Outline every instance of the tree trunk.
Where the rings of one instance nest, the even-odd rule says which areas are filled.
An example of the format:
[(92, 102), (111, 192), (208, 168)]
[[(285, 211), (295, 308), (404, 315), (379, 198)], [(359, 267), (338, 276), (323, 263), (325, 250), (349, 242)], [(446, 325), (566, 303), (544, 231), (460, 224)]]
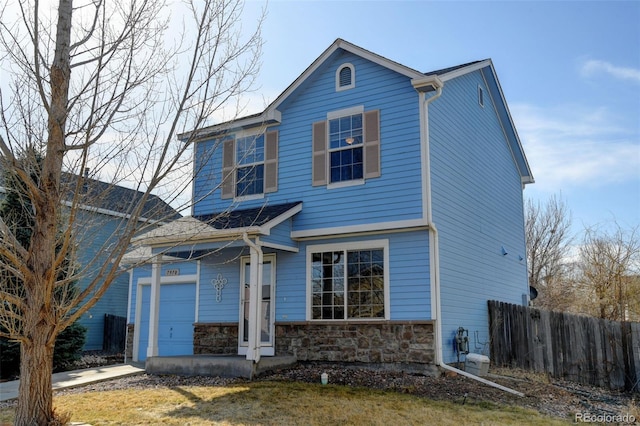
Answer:
[(18, 404), (16, 410), (15, 425), (20, 426), (25, 425), (48, 425), (53, 418), (52, 395), (52, 377), (54, 344), (48, 343), (53, 327), (41, 321), (35, 324), (31, 333), (33, 337), (31, 341), (21, 343), (20, 381), (18, 399)]
[(71, 72), (70, 63), (72, 0), (59, 0), (55, 51), (50, 72), (51, 97), (48, 113), (48, 136), (39, 187), (39, 194), (32, 198), (35, 215), (34, 227), (26, 263), (31, 276), (24, 280), (26, 306), (23, 322), (23, 340), (21, 344), (20, 384), (15, 425), (48, 425), (54, 418), (52, 403), (52, 387), (53, 353), (60, 315), (56, 310), (54, 299), (55, 285), (57, 275), (56, 248), (60, 200), (60, 183), (65, 143), (65, 129), (68, 116), (68, 98)]

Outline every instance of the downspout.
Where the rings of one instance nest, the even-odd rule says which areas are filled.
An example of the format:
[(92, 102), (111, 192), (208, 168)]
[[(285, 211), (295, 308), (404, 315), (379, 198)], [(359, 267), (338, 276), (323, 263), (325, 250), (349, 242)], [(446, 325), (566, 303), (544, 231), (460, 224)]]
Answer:
[[(420, 104), (421, 117), (424, 121), (422, 139), (425, 144), (423, 161), (425, 165), (426, 209), (426, 220), (430, 235), (429, 240), (431, 265), (432, 295), (432, 310), (434, 310), (437, 325), (435, 329), (435, 364), (445, 370), (451, 371), (482, 383), (519, 396), (524, 397), (523, 393), (517, 391), (459, 369), (450, 366), (443, 361), (442, 324), (439, 261), (439, 237), (437, 227), (433, 221), (432, 208), (431, 176), (429, 144), (428, 111), (429, 104), (441, 96), (444, 83), (436, 76), (428, 76), (422, 79), (412, 81), (413, 86), (419, 93), (423, 100)], [(427, 98), (426, 93), (435, 90), (435, 94)]]
[(250, 281), (250, 290), (249, 335), (247, 359), (252, 359), (255, 367), (260, 360), (261, 335), (260, 332), (260, 310), (261, 288), (263, 265), (263, 252), (260, 246), (249, 239), (248, 235), (245, 231), (242, 235), (244, 242), (251, 248)]

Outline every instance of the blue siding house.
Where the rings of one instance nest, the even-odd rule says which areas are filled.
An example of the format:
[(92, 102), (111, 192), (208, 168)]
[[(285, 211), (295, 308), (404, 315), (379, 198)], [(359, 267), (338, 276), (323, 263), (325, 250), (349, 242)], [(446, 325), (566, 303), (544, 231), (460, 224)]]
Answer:
[[(93, 179), (87, 176), (80, 177), (69, 173), (63, 173), (61, 186), (66, 194), (63, 206), (69, 207), (74, 197), (74, 192), (79, 178), (84, 191), (80, 196), (78, 211), (74, 224), (77, 248), (75, 261), (81, 277), (76, 284), (79, 291), (85, 290), (96, 276), (100, 267), (107, 257), (105, 253), (117, 240), (125, 222), (130, 219), (131, 210), (143, 194), (135, 190)], [(106, 291), (92, 308), (79, 318), (78, 322), (87, 329), (83, 350), (87, 351), (102, 350), (104, 341), (104, 323), (106, 314), (126, 318), (129, 294), (129, 276), (125, 273), (117, 276)], [(180, 218), (180, 214), (155, 195), (150, 195), (143, 209), (139, 220), (147, 226), (153, 227), (163, 223), (162, 221)], [(4, 180), (4, 166), (0, 160), (0, 200), (7, 190)]]
[(405, 365), (427, 370), (456, 360), (455, 337), (460, 327), (468, 331), (471, 351), (488, 355), (488, 299), (522, 304), (528, 296), (522, 189), (534, 181), (490, 59), (431, 72), (421, 73), (338, 38), (264, 112), (180, 135), (194, 144), (194, 203), (191, 214), (140, 236), (137, 241), (153, 257), (149, 266), (132, 271), (129, 313), (129, 355), (135, 362), (158, 356), (201, 354), (240, 354), (257, 363), (264, 356), (291, 355), (302, 361), (331, 361)]
[[(77, 229), (76, 233), (79, 247), (77, 251), (77, 264), (86, 271), (77, 283), (78, 290), (84, 290), (95, 277), (100, 267), (107, 259), (106, 253), (117, 240), (124, 227), (124, 223), (130, 220), (131, 211), (143, 195), (141, 192), (118, 185), (106, 183), (86, 176), (82, 178), (85, 191), (80, 202), (81, 206), (75, 222)], [(87, 328), (86, 339), (83, 349), (87, 351), (103, 349), (104, 337), (105, 314), (127, 318), (127, 309), (129, 297), (129, 274), (123, 273), (114, 278), (108, 289), (90, 310), (79, 318), (79, 323)], [(152, 228), (170, 220), (182, 217), (174, 209), (158, 197), (150, 194), (138, 220), (144, 229)], [(75, 187), (77, 177), (70, 174), (64, 174), (63, 187)], [(73, 192), (66, 199), (73, 200)]]

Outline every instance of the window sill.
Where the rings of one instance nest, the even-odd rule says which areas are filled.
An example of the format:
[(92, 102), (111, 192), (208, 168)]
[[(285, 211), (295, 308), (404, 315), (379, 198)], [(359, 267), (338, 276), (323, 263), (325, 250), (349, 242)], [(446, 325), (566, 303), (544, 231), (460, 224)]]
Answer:
[(356, 180), (344, 181), (335, 183), (331, 183), (327, 185), (327, 189), (334, 189), (348, 187), (362, 185), (364, 185), (365, 181), (364, 179), (358, 179), (360, 180)]
[(261, 199), (264, 199), (264, 193), (260, 193), (262, 194), (256, 194), (244, 196), (236, 197), (234, 197), (234, 201), (240, 202), (245, 201)]

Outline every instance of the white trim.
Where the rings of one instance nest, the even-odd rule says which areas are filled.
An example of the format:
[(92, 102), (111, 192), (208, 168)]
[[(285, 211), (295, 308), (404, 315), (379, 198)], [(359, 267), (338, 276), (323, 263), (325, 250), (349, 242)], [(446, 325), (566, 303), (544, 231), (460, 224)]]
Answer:
[[(263, 124), (269, 124), (274, 122), (281, 123), (281, 114), (278, 107), (295, 91), (340, 48), (353, 54), (410, 78), (419, 78), (424, 77), (423, 73), (388, 59), (341, 39), (337, 39), (288, 87), (261, 113), (254, 116), (242, 118), (211, 126), (202, 129), (196, 132), (197, 138), (206, 138), (207, 136), (235, 129)], [(193, 131), (177, 135), (179, 140), (183, 140), (188, 138), (192, 135)]]
[[(193, 245), (199, 243), (203, 243), (223, 241), (239, 237), (243, 234), (254, 235), (270, 235), (271, 229), (301, 211), (302, 207), (302, 201), (300, 203), (276, 217), (261, 226), (251, 226), (239, 228), (225, 229), (216, 229), (190, 216), (181, 218), (134, 238), (133, 242), (142, 244), (152, 247), (162, 247), (169, 245), (176, 244), (180, 246)], [(162, 230), (169, 233), (166, 235), (161, 235)]]
[(360, 178), (362, 179), (358, 179), (341, 181), (333, 183), (329, 183), (327, 184), (327, 188), (328, 190), (341, 188), (354, 186), (363, 185), (365, 184), (365, 178)]
[(429, 226), (426, 219), (422, 218), (397, 221), (369, 223), (364, 224), (312, 229), (296, 231), (291, 232), (291, 239), (300, 239), (320, 237), (347, 234), (393, 230), (409, 230), (405, 228), (420, 228)]
[[(233, 201), (236, 202), (240, 202), (254, 200), (263, 199), (265, 198), (264, 189), (264, 182), (263, 184), (263, 192), (255, 194), (248, 195), (242, 196), (234, 196)], [(234, 172), (237, 172), (237, 166), (234, 170)], [(260, 164), (259, 162), (255, 164)], [(236, 180), (235, 178), (234, 181)]]
[[(270, 342), (264, 342), (260, 341), (260, 356), (275, 356), (275, 329), (276, 281), (276, 253), (263, 254), (261, 269), (268, 260), (271, 264), (270, 291), (270, 336)], [(250, 265), (251, 256), (241, 256), (240, 261), (239, 303), (238, 316), (239, 314), (238, 324), (238, 355), (246, 355), (248, 351), (248, 342), (243, 342), (244, 324), (244, 310), (243, 299), (244, 283), (246, 282), (245, 269), (245, 265)], [(258, 302), (260, 305), (260, 312), (262, 312), (262, 283), (259, 283), (260, 295)]]
[(264, 241), (256, 237), (256, 243), (263, 247), (273, 248), (273, 249), (291, 252), (295, 252), (295, 253), (299, 252), (299, 248), (294, 246), (289, 246), (281, 244), (268, 242), (269, 241)]
[[(352, 322), (365, 321), (383, 321), (391, 319), (390, 286), (389, 239), (380, 239), (378, 240), (367, 240), (351, 242), (310, 245), (306, 246), (306, 321), (321, 322), (346, 321)], [(384, 318), (347, 318), (345, 313), (345, 317), (341, 319), (330, 320), (326, 319), (312, 319), (312, 254), (320, 252), (331, 251), (365, 250), (367, 249), (382, 249), (384, 269), (383, 273), (384, 285), (384, 304), (385, 314)], [(345, 307), (347, 302), (347, 284), (345, 278), (344, 288), (345, 296)], [(347, 269), (345, 257), (345, 271)]]
[[(327, 120), (330, 120), (339, 118), (352, 115), (360, 114), (364, 113), (364, 105), (359, 105), (347, 108), (339, 110), (331, 111), (327, 113)], [(329, 135), (330, 131), (327, 131), (327, 135)]]
[(194, 142), (197, 142), (217, 138), (221, 135), (226, 134), (235, 133), (244, 129), (250, 129), (260, 126), (265, 128), (271, 126), (276, 125), (281, 123), (281, 112), (273, 108), (268, 108), (261, 113), (251, 116), (234, 119), (200, 129), (183, 133), (177, 135), (177, 139), (183, 141), (191, 137), (195, 131)]
[[(96, 207), (89, 206), (84, 204), (79, 204), (77, 207), (78, 209), (88, 211), (93, 213), (97, 213), (121, 218), (130, 219), (132, 214), (127, 214), (107, 209)], [(163, 220), (156, 220), (140, 216), (136, 220), (140, 222), (145, 222), (150, 224), (165, 223), (167, 222)], [(73, 203), (69, 201), (62, 201), (61, 204), (67, 207), (72, 207)]]
[(280, 215), (260, 226), (260, 230), (263, 235), (269, 235), (272, 228), (280, 224), (302, 210), (302, 201), (300, 203), (288, 210), (284, 212)]
[[(508, 136), (505, 129), (505, 123), (502, 123), (495, 100), (491, 94), (491, 90), (488, 90), (490, 98), (503, 130), (509, 148), (514, 159), (514, 163), (520, 175), (522, 184), (534, 183), (535, 181), (521, 142), (519, 135), (516, 128), (503, 92), (492, 62), (490, 61), (489, 67), (498, 90), (501, 102), (504, 107), (509, 123), (507, 123), (511, 128), (515, 137), (519, 152), (522, 155), (526, 170), (524, 171), (520, 170), (518, 162), (515, 158), (516, 154), (511, 147)], [(488, 88), (488, 86), (484, 72), (481, 72), (482, 78)]]
[(196, 263), (196, 285), (195, 304), (194, 323), (198, 323), (199, 321), (199, 316), (200, 292), (201, 264), (201, 260), (197, 260)]
[(475, 71), (479, 70), (488, 66), (493, 67), (491, 59), (487, 59), (477, 63), (469, 65), (465, 67), (462, 67), (444, 74), (440, 74), (439, 77), (442, 82), (446, 82), (447, 81), (461, 76)]
[[(342, 91), (350, 89), (355, 88), (355, 68), (353, 64), (349, 63), (344, 63), (339, 66), (336, 71), (335, 78), (335, 88), (336, 92)], [(340, 72), (345, 68), (349, 68), (351, 73), (351, 80), (350, 84), (343, 86), (340, 85)]]
[[(140, 332), (142, 296), (142, 286), (151, 286), (151, 277), (142, 277), (137, 280), (135, 317), (133, 345), (132, 352), (132, 360), (137, 363), (139, 359), (140, 348), (139, 346), (140, 340)], [(184, 275), (180, 276), (160, 276), (160, 285), (171, 284), (191, 284), (196, 283), (196, 291), (198, 291), (198, 275)], [(196, 301), (198, 297), (198, 293), (196, 293)]]

